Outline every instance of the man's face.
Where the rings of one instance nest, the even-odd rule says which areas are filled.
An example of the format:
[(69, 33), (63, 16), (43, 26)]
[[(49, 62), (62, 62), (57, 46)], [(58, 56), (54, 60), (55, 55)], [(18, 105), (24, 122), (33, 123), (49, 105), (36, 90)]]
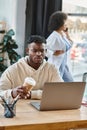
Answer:
[(32, 64), (39, 64), (40, 65), (42, 63), (45, 56), (45, 45), (40, 43), (36, 43), (32, 42), (34, 43), (29, 44), (28, 49), (29, 60), (31, 61), (28, 61)]

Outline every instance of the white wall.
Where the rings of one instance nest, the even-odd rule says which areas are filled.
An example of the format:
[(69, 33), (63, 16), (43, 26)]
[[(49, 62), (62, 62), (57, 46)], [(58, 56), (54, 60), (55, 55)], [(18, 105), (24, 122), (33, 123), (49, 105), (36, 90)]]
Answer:
[(16, 1), (8, 0), (0, 0), (0, 22), (2, 20), (6, 21), (8, 29), (9, 28), (15, 28), (15, 24), (16, 14)]
[(25, 31), (25, 14), (26, 4), (26, 0), (0, 0), (0, 21), (6, 21), (7, 25), (7, 29), (12, 29), (10, 28), (14, 29), (15, 33), (15, 38), (17, 43), (19, 47), (17, 50), (18, 54), (19, 53), (22, 57), (24, 53), (24, 47)]
[(23, 57), (24, 51), (24, 47), (25, 33), (25, 16), (26, 4), (26, 0), (15, 0), (17, 1), (17, 5), (16, 8), (17, 6), (16, 10), (17, 8), (16, 15), (16, 38), (19, 46), (18, 51)]

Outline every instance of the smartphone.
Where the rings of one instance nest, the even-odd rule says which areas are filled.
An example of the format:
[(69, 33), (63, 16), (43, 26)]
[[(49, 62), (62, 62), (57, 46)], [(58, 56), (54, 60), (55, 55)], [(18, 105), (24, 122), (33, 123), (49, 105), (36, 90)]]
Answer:
[(66, 32), (68, 31), (68, 27), (63, 31)]

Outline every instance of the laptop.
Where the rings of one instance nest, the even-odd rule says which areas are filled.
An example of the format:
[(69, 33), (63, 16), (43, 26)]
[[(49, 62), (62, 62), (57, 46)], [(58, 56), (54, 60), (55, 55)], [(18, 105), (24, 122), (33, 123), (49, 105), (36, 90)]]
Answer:
[(31, 101), (30, 104), (37, 109), (41, 111), (56, 110), (68, 110), (80, 108), (84, 92), (85, 88), (85, 82), (52, 82), (50, 83), (45, 83), (45, 84), (43, 88), (42, 99), (38, 102), (39, 101), (34, 102), (36, 101)]

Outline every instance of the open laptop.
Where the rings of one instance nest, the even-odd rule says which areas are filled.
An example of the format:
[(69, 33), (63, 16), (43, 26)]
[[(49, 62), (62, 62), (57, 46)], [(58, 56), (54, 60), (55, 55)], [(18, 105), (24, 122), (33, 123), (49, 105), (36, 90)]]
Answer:
[(43, 88), (42, 98), (40, 102), (36, 101), (36, 102), (31, 101), (30, 104), (39, 110), (45, 111), (46, 110), (64, 110), (75, 109), (80, 108), (84, 92), (85, 88), (85, 82), (58, 82), (56, 83), (52, 82), (50, 83), (45, 83), (44, 87)]

